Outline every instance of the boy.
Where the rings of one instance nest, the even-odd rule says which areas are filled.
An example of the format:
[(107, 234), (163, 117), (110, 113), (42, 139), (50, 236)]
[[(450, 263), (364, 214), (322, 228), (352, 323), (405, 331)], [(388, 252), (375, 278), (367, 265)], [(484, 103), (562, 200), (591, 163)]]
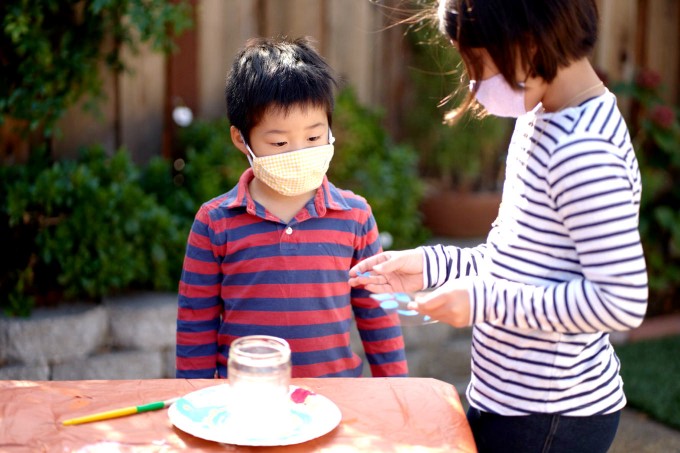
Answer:
[(333, 154), (333, 138), (330, 128), (334, 103), (333, 88), (337, 84), (331, 69), (306, 39), (260, 39), (250, 40), (236, 57), (226, 83), (226, 99), (232, 141), (251, 163), (234, 189), (202, 205), (196, 216), (188, 242), (179, 291), (176, 370), (179, 378), (227, 377), (228, 345), (237, 337), (261, 333), (287, 339), (292, 349), (292, 377), (361, 377), (363, 362), (351, 349), (349, 331), (353, 312), (373, 376), (406, 376), (408, 372), (400, 326), (396, 317), (387, 316), (364, 289), (351, 289), (347, 282), (349, 268), (380, 251), (377, 227), (367, 201), (351, 192), (340, 190), (328, 181), (325, 174)]

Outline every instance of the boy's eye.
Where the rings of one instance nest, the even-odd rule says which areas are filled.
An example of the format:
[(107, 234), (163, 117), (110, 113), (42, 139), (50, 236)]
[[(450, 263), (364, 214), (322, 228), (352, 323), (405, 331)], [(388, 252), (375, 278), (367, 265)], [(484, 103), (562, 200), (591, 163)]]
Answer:
[(322, 137), (320, 136), (313, 136), (315, 137), (311, 137), (310, 136), (309, 141), (311, 141), (313, 142), (318, 140)]
[(280, 142), (276, 142), (272, 144), (273, 146), (278, 147), (282, 147), (288, 144), (286, 143), (288, 142), (283, 142), (284, 141)]

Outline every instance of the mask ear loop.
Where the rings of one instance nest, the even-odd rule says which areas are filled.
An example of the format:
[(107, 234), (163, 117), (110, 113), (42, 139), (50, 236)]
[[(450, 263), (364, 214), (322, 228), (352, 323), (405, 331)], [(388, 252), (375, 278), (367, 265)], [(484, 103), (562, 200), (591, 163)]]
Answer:
[(335, 140), (335, 137), (334, 137), (330, 128), (329, 126), (328, 135), (328, 140), (329, 144), (333, 144)]
[(527, 73), (524, 80), (520, 82), (516, 82), (517, 87), (518, 87), (522, 90), (526, 90), (526, 83), (530, 76), (529, 74), (531, 74), (528, 71)]
[(250, 155), (246, 156), (251, 166), (253, 165), (253, 161), (256, 157), (244, 137), (241, 131), (239, 131), (240, 136), (242, 140), (246, 147), (246, 148)]

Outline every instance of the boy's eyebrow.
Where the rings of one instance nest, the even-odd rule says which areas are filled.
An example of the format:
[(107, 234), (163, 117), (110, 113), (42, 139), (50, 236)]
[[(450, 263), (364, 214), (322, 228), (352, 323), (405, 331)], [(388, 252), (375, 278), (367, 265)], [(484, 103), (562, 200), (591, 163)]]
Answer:
[[(266, 134), (284, 134), (289, 131), (285, 130), (272, 129), (267, 131), (263, 132)], [(325, 126), (325, 123), (321, 122), (319, 122), (312, 125), (306, 127), (305, 129), (308, 130), (317, 128), (321, 126)]]

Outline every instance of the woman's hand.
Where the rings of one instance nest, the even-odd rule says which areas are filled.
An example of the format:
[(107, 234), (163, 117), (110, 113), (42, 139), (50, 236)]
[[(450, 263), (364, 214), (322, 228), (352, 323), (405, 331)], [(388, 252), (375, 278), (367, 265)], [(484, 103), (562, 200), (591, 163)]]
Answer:
[[(374, 293), (401, 292), (415, 292), (423, 289), (423, 267), (424, 253), (420, 248), (402, 251), (388, 251), (366, 259), (350, 269), (348, 283), (353, 287), (362, 286), (367, 290)], [(367, 276), (359, 274), (369, 273), (371, 273)]]
[(409, 308), (416, 310), (423, 315), (427, 315), (436, 320), (447, 323), (455, 327), (464, 327), (470, 325), (470, 303), (468, 289), (468, 283), (470, 279), (475, 277), (465, 277), (461, 278), (448, 280), (445, 284), (431, 292), (423, 293), (418, 294), (414, 302), (409, 303)]

